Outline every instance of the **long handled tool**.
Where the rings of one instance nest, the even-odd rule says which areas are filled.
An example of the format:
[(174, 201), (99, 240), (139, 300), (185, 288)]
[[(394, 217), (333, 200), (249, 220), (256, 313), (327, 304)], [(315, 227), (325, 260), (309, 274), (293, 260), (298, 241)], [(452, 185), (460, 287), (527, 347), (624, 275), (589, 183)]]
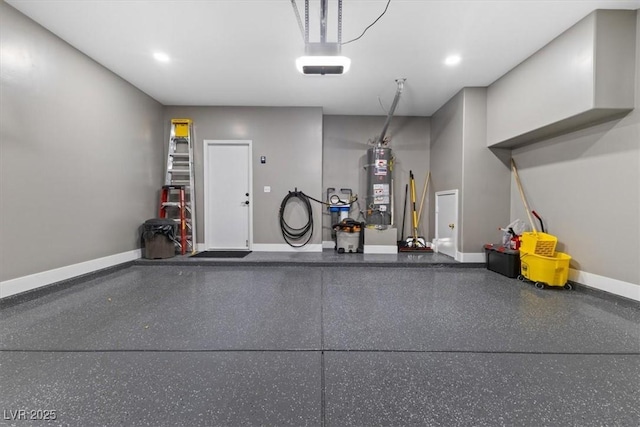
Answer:
[(405, 187), (404, 207), (403, 212), (403, 217), (401, 235), (401, 242), (404, 242), (405, 238), (404, 237), (405, 228), (406, 214), (407, 208), (408, 190), (409, 184), (406, 184)]
[[(393, 224), (394, 224), (395, 214), (394, 215), (395, 210), (394, 207), (395, 203), (394, 202), (395, 198), (393, 197), (391, 197), (390, 202), (390, 223)], [(394, 181), (392, 177), (390, 187), (392, 190), (394, 187)]]
[(530, 209), (523, 191), (518, 172), (514, 161), (512, 157), (511, 162), (512, 170), (513, 170), (520, 195), (526, 211), (531, 226), (534, 233), (538, 232), (531, 216)]
[(425, 185), (423, 189), (422, 198), (420, 204), (420, 206), (418, 216), (418, 224), (419, 226), (421, 220), (421, 216), (423, 209), (426, 194), (428, 189), (430, 178), (430, 172), (428, 172), (426, 179)]
[(416, 202), (415, 179), (413, 174), (410, 170), (410, 186), (411, 192), (412, 214), (412, 225), (413, 235), (408, 240), (408, 243), (410, 239), (410, 245), (414, 247), (425, 247), (426, 243), (423, 237), (418, 237), (418, 214), (416, 210)]
[(541, 229), (542, 232), (545, 233), (545, 229), (544, 224), (542, 219), (539, 215), (534, 209), (532, 212), (535, 217), (537, 218), (540, 223)]

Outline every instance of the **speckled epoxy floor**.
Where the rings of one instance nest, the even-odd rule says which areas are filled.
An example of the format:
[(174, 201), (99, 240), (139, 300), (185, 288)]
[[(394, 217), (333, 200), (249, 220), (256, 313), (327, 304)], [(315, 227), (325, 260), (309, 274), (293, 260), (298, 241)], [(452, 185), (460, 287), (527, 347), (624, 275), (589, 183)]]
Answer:
[[(591, 293), (539, 289), (480, 268), (398, 268), (392, 267), (256, 266), (249, 263), (235, 266), (169, 265), (137, 265), (88, 279), (24, 301), (4, 301), (0, 315), (0, 425), (234, 425), (325, 425), (329, 426), (422, 425), (606, 425), (637, 426), (640, 422), (640, 309), (636, 303), (599, 297)], [(56, 421), (18, 420), (21, 409), (27, 418), (41, 410), (55, 410)]]

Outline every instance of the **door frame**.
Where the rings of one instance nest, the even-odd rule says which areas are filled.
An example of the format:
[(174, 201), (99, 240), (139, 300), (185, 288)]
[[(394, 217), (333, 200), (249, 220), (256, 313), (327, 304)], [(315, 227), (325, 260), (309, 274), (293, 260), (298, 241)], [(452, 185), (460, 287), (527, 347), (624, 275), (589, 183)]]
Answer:
[(438, 246), (440, 237), (438, 236), (439, 230), (439, 196), (450, 195), (455, 195), (455, 218), (454, 222), (456, 230), (453, 234), (453, 258), (458, 260), (458, 239), (460, 227), (459, 224), (459, 192), (457, 188), (452, 190), (447, 190), (435, 192), (435, 234), (436, 252), (439, 252)]
[(213, 140), (205, 139), (203, 142), (203, 168), (204, 192), (203, 196), (204, 214), (204, 218), (202, 222), (203, 226), (203, 237), (205, 250), (211, 249), (210, 242), (207, 241), (207, 228), (210, 211), (207, 201), (209, 190), (209, 169), (211, 165), (209, 163), (209, 147), (217, 145), (225, 145), (248, 146), (248, 157), (247, 161), (248, 169), (249, 202), (248, 219), (248, 244), (247, 250), (252, 250), (253, 244), (253, 172), (252, 161), (253, 157), (252, 150), (252, 140)]

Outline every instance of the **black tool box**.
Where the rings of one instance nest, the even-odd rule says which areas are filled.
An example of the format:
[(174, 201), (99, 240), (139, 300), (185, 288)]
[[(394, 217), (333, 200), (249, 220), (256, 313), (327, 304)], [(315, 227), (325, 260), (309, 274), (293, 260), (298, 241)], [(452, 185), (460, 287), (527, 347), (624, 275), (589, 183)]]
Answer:
[(484, 246), (486, 257), (486, 268), (490, 270), (511, 278), (517, 278), (520, 274), (520, 255), (519, 251), (506, 248), (501, 245), (496, 245), (488, 244)]

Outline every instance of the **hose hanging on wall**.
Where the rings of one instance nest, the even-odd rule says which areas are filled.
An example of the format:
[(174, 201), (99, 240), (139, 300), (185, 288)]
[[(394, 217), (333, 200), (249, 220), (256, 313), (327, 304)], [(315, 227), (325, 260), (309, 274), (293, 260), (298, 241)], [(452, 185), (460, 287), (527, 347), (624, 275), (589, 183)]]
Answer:
[[(314, 228), (313, 215), (309, 197), (301, 191), (294, 190), (293, 192), (289, 191), (288, 195), (283, 199), (281, 205), (279, 213), (279, 219), (281, 231), (284, 239), (291, 247), (301, 247), (306, 245), (312, 238)], [(294, 199), (300, 199), (306, 210), (308, 219), (305, 225), (299, 228), (291, 227), (284, 218), (284, 212), (287, 204)], [(306, 237), (303, 243), (298, 243)]]

